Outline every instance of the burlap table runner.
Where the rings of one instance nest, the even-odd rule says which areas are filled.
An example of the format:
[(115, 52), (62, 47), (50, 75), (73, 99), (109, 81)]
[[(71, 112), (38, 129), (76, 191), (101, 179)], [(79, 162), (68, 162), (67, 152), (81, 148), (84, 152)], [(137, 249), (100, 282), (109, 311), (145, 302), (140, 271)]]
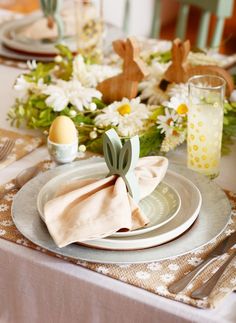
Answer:
[[(168, 260), (143, 264), (116, 265), (112, 264), (98, 264), (87, 262), (78, 261), (49, 252), (35, 245), (25, 238), (16, 228), (12, 220), (11, 213), (11, 208), (12, 200), (17, 191), (13, 189), (0, 200), (0, 237), (24, 246), (41, 251), (49, 255), (58, 257), (71, 262), (77, 265), (81, 265), (87, 268), (100, 273), (165, 297), (201, 308), (214, 308), (218, 302), (228, 295), (231, 291), (236, 289), (236, 259), (230, 263), (225, 273), (216, 286), (210, 297), (205, 300), (197, 300), (193, 299), (189, 296), (193, 290), (200, 286), (203, 282), (211, 276), (226, 259), (228, 257), (227, 253), (215, 261), (191, 284), (182, 292), (176, 295), (169, 293), (167, 288), (170, 283), (182, 276), (192, 269), (205, 258), (219, 241), (236, 230), (236, 194), (228, 191), (226, 192), (232, 204), (233, 209), (231, 219), (225, 231), (216, 239), (204, 247), (182, 256), (175, 257)], [(44, 170), (53, 167), (51, 161), (45, 161), (40, 164)], [(5, 184), (8, 189), (12, 187), (12, 182)], [(229, 253), (232, 253), (232, 248)]]
[(41, 145), (42, 145), (43, 141), (42, 137), (37, 137), (29, 135), (26, 135), (3, 129), (0, 128), (0, 147), (2, 146), (7, 139), (12, 139), (15, 141), (15, 145), (12, 151), (7, 157), (4, 161), (0, 161), (0, 170), (5, 167), (9, 165), (15, 161), (23, 157), (28, 154)]

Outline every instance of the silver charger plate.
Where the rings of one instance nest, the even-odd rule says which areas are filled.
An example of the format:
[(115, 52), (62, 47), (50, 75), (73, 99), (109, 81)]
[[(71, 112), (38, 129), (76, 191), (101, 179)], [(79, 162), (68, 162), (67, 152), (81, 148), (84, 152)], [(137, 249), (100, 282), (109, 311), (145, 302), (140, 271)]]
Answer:
[[(205, 177), (189, 170), (186, 167), (174, 164), (170, 165), (171, 170), (188, 178), (198, 187), (201, 193), (203, 201), (199, 216), (197, 220), (187, 232), (178, 238), (163, 245), (142, 250), (132, 251), (110, 251), (100, 250), (76, 244), (72, 244), (63, 248), (58, 248), (53, 241), (45, 225), (39, 215), (36, 204), (38, 193), (42, 186), (48, 181), (54, 177), (70, 169), (91, 163), (97, 163), (104, 160), (100, 158), (92, 158), (92, 159), (73, 163), (69, 165), (61, 166), (44, 174), (40, 175), (29, 182), (20, 190), (13, 200), (12, 211), (13, 221), (20, 232), (30, 240), (36, 244), (48, 250), (67, 257), (80, 260), (98, 263), (142, 263), (162, 260), (185, 254), (205, 245), (218, 236), (225, 228), (230, 218), (231, 208), (229, 201), (224, 193), (216, 184)], [(186, 202), (191, 204), (191, 201)]]

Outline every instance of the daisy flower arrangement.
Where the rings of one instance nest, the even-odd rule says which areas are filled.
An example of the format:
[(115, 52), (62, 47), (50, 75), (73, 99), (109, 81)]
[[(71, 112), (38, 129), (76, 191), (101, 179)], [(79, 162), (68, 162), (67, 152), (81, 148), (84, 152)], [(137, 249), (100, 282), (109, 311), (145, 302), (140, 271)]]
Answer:
[[(137, 97), (131, 100), (124, 98), (120, 101), (106, 105), (102, 100), (102, 95), (96, 88), (98, 83), (121, 72), (119, 65), (102, 65), (94, 64), (79, 54), (74, 57), (67, 47), (58, 44), (59, 55), (55, 57), (54, 62), (44, 63), (28, 62), (28, 70), (17, 78), (13, 88), (19, 93), (15, 103), (8, 113), (8, 118), (12, 125), (19, 127), (23, 125), (30, 128), (39, 129), (46, 133), (54, 119), (59, 115), (69, 116), (73, 121), (78, 131), (80, 147), (96, 152), (102, 153), (102, 134), (110, 128), (115, 128), (120, 137), (124, 140), (135, 135), (139, 135), (141, 148), (140, 155), (143, 156), (159, 152), (165, 153), (174, 149), (185, 141), (187, 132), (188, 92), (187, 84), (163, 83), (164, 74), (171, 61), (170, 48), (158, 49), (156, 53), (150, 50), (142, 53), (141, 57), (149, 70), (149, 76), (139, 84), (139, 93)], [(229, 145), (231, 137), (236, 135), (236, 90), (225, 102), (224, 131), (224, 142)]]

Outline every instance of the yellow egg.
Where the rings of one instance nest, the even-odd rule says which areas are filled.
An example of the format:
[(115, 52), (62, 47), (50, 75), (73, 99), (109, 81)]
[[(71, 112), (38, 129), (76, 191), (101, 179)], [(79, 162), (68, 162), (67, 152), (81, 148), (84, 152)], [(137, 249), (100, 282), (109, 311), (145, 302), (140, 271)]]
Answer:
[(60, 144), (69, 144), (74, 143), (77, 137), (77, 132), (75, 126), (73, 122), (69, 117), (65, 116), (57, 116), (51, 125), (49, 132), (49, 140), (55, 143)]

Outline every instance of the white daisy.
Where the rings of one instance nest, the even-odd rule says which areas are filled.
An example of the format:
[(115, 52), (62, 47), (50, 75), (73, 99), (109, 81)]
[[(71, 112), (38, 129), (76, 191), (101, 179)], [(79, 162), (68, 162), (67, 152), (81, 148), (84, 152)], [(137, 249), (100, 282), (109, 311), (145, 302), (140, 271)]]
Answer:
[(159, 128), (161, 133), (165, 133), (166, 136), (168, 136), (172, 135), (175, 129), (176, 125), (177, 125), (180, 123), (181, 119), (178, 115), (174, 110), (170, 110), (166, 108), (165, 110), (165, 114), (163, 115), (159, 115), (157, 118), (157, 124), (158, 124), (157, 128)]
[(53, 108), (54, 111), (60, 111), (64, 109), (70, 103), (75, 106), (77, 110), (82, 111), (91, 104), (93, 98), (97, 98), (101, 99), (102, 94), (98, 91), (96, 89), (83, 87), (79, 81), (77, 80), (66, 81), (62, 80), (57, 80), (56, 84), (48, 86), (43, 92), (44, 94), (49, 95), (45, 102), (48, 106)]
[(99, 266), (96, 270), (97, 272), (107, 275), (109, 273), (109, 269), (104, 266)]
[(154, 262), (147, 264), (147, 268), (152, 271), (157, 271), (161, 269), (162, 267), (163, 266), (159, 263), (157, 262)]
[(39, 94), (46, 88), (46, 84), (44, 84), (43, 79), (39, 79), (37, 83), (33, 82), (28, 82), (25, 78), (23, 74), (21, 74), (16, 80), (14, 87), (15, 90), (21, 93), (21, 94), (23, 98), (26, 97), (29, 91), (36, 93), (34, 94)]
[(151, 275), (150, 274), (150, 273), (142, 271), (138, 271), (135, 276), (139, 279), (144, 280), (145, 280), (149, 279)]
[(10, 207), (6, 204), (0, 204), (0, 212), (3, 212), (8, 210), (9, 208)]
[(187, 101), (188, 95), (188, 87), (187, 83), (177, 83), (179, 84), (173, 83), (171, 87), (169, 88), (168, 93), (170, 97), (176, 96), (181, 97), (185, 99), (185, 101)]
[(95, 119), (95, 125), (101, 128), (105, 128), (109, 126), (117, 126), (117, 131), (120, 136), (133, 136), (137, 134), (141, 131), (144, 130), (148, 119), (151, 114), (151, 108), (144, 104), (140, 103), (140, 97), (129, 100), (127, 98), (123, 98), (122, 101), (117, 102), (117, 101), (111, 104), (102, 110), (102, 113), (98, 115)]
[(183, 96), (175, 95), (177, 96), (172, 96), (169, 101), (162, 102), (164, 106), (169, 108), (170, 109), (174, 109), (178, 115), (186, 115), (188, 111), (188, 99), (185, 97), (181, 97)]
[(98, 83), (119, 73), (120, 69), (119, 68), (106, 65), (90, 64), (85, 64), (84, 59), (81, 55), (78, 55), (74, 58), (73, 63), (73, 78), (79, 80), (83, 86), (88, 87), (96, 87)]
[(186, 131), (184, 131), (182, 132), (177, 133), (174, 135), (166, 136), (163, 140), (161, 146), (161, 151), (166, 153), (170, 151), (171, 150), (175, 149), (176, 147), (184, 142), (186, 138)]

